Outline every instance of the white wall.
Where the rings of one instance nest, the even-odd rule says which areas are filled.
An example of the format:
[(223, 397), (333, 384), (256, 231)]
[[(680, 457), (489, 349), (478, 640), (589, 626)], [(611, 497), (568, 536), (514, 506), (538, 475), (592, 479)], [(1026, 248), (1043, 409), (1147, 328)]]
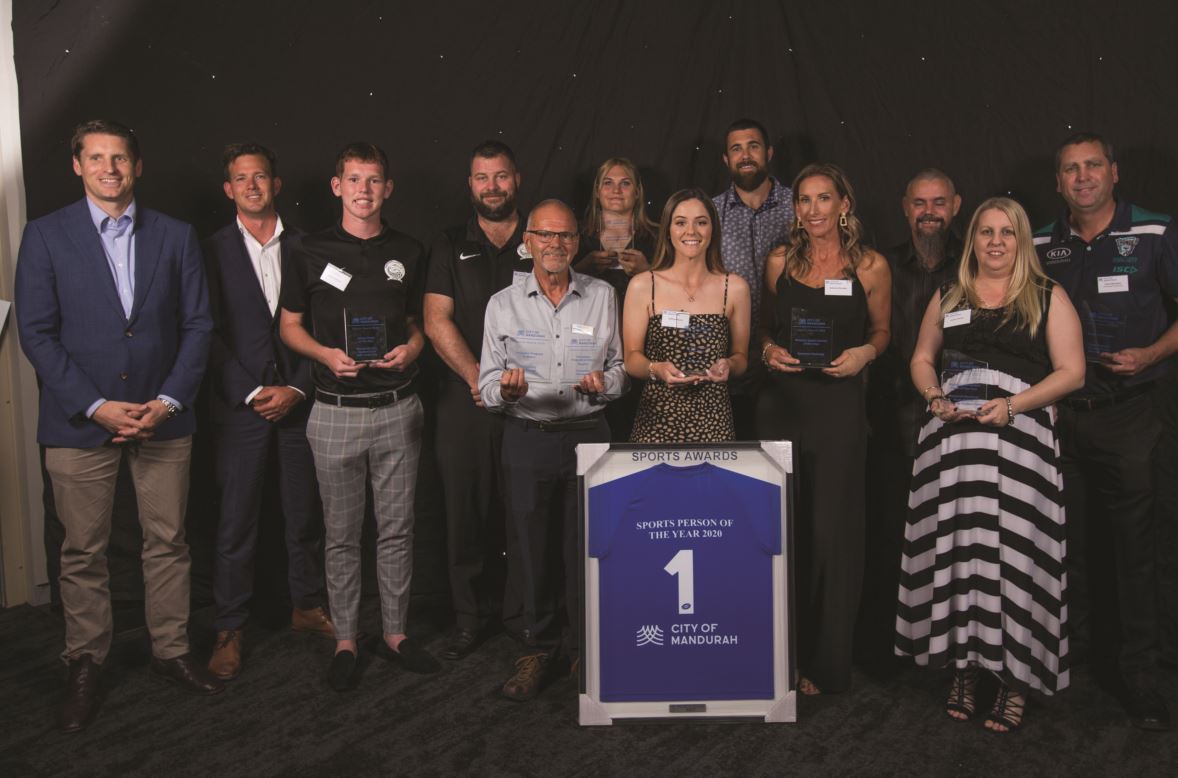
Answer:
[[(48, 583), (42, 537), (43, 523), (39, 453), (35, 438), (37, 411), (36, 375), (20, 351), (12, 310), (0, 336), (0, 584), (0, 604), (6, 607), (28, 602), (39, 604), (48, 601)], [(16, 72), (13, 55), (12, 0), (0, 0), (0, 299), (12, 301), (14, 272), (19, 241), (26, 217)]]

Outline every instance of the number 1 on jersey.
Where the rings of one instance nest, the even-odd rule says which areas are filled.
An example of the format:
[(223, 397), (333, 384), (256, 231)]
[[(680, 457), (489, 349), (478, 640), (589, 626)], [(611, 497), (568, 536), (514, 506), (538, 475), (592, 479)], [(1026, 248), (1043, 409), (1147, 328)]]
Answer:
[(685, 549), (677, 552), (663, 569), (670, 575), (678, 577), (678, 614), (694, 614), (694, 569), (693, 550)]

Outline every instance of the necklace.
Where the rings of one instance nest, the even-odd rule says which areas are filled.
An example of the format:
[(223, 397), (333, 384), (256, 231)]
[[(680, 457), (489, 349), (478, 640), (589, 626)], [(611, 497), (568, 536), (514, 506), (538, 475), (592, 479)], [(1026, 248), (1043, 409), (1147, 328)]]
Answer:
[(681, 279), (675, 278), (676, 283), (682, 286), (687, 295), (688, 301), (694, 303), (695, 301), (695, 295), (699, 290), (703, 282), (702, 278), (695, 286), (694, 289)]

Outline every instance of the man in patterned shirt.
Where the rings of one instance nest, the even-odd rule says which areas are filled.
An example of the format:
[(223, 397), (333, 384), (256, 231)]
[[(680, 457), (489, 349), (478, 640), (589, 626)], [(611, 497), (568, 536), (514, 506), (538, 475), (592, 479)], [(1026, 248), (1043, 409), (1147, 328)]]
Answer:
[[(735, 120), (726, 130), (723, 159), (731, 174), (732, 185), (713, 199), (721, 227), (721, 254), (725, 269), (740, 275), (749, 284), (752, 302), (752, 325), (754, 333), (758, 327), (766, 256), (772, 248), (786, 240), (795, 218), (791, 190), (769, 174), (768, 166), (773, 157), (773, 150), (764, 127), (757, 121), (748, 118)], [(729, 381), (737, 440), (756, 439), (754, 412), (756, 391), (761, 379), (760, 360), (750, 358), (748, 371), (742, 377)]]

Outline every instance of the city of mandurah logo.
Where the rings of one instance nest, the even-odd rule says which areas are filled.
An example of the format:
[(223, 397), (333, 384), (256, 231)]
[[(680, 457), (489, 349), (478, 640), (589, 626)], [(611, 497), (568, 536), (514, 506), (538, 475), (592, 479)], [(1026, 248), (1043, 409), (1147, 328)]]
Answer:
[(1139, 243), (1139, 238), (1136, 236), (1129, 236), (1127, 237), (1120, 237), (1116, 238), (1116, 245), (1119, 255), (1123, 257), (1128, 257), (1132, 253)]
[(388, 280), (395, 281), (402, 281), (406, 274), (406, 269), (403, 263), (395, 259), (391, 259), (385, 263), (383, 268)]
[[(720, 631), (720, 625), (716, 623), (675, 623), (670, 626), (669, 644), (673, 646), (682, 645), (736, 645), (740, 644), (739, 635), (734, 633), (726, 634)], [(660, 624), (643, 624), (636, 631), (636, 646), (640, 647), (649, 645), (662, 646), (666, 645), (667, 635)]]

